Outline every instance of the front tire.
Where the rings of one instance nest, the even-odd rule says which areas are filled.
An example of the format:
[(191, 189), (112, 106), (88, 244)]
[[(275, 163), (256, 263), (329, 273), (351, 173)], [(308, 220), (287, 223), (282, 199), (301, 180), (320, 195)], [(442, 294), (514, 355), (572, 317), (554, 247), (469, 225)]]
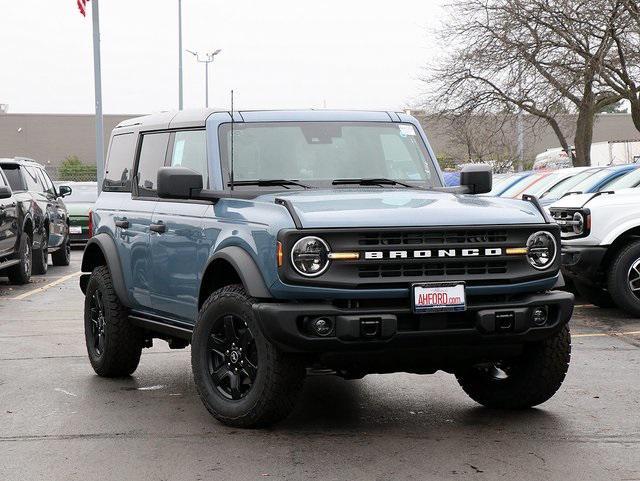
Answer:
[(62, 246), (56, 251), (51, 254), (53, 266), (67, 266), (70, 264), (71, 252), (70, 238), (67, 236)]
[(608, 289), (614, 302), (622, 309), (628, 313), (635, 316), (640, 316), (640, 241), (636, 241), (623, 248), (618, 252), (613, 261), (607, 275), (607, 281)]
[(93, 270), (86, 289), (84, 312), (85, 339), (90, 362), (95, 372), (101, 377), (123, 377), (131, 375), (136, 369), (140, 360), (143, 343), (143, 337), (141, 331), (129, 322), (126, 307), (122, 305), (115, 292), (109, 271), (106, 266), (99, 266)]
[(207, 409), (216, 419), (230, 426), (245, 428), (265, 426), (285, 418), (293, 409), (303, 382), (305, 371), (303, 365), (280, 351), (266, 339), (260, 330), (252, 309), (253, 300), (240, 285), (225, 286), (214, 292), (202, 306), (192, 337), (191, 358), (195, 384), (202, 401)]
[(20, 263), (8, 269), (8, 276), (11, 283), (20, 285), (29, 283), (30, 281), (32, 270), (32, 242), (30, 237), (26, 232), (20, 237), (19, 250), (19, 255)]
[(569, 329), (566, 325), (549, 339), (525, 346), (523, 354), (518, 358), (501, 362), (491, 363), (470, 367), (456, 374), (457, 379), (463, 390), (475, 401), (489, 408), (506, 409), (525, 409), (543, 403), (552, 397), (560, 387), (565, 377), (570, 362), (571, 342)]

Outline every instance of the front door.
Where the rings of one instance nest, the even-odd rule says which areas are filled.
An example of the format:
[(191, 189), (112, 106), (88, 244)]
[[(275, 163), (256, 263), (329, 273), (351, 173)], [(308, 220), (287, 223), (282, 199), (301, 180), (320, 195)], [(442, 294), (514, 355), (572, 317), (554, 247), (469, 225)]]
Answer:
[[(208, 256), (208, 247), (203, 241), (203, 217), (209, 205), (205, 202), (193, 201), (172, 201), (163, 198), (158, 201), (153, 218), (153, 224), (162, 225), (164, 230), (151, 235), (151, 251), (154, 283), (152, 301), (161, 312), (176, 319), (194, 322), (197, 311), (200, 277)], [(208, 187), (208, 175), (206, 151), (206, 135), (204, 129), (191, 131), (178, 131), (171, 134), (168, 156), (168, 165), (187, 167), (203, 174), (203, 187)]]

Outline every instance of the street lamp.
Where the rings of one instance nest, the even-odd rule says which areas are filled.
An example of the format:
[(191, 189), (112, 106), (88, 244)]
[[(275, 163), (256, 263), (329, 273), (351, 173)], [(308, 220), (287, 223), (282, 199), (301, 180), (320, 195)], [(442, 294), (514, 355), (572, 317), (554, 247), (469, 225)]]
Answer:
[(214, 51), (215, 52), (206, 53), (204, 58), (201, 58), (198, 52), (187, 50), (186, 51), (191, 54), (196, 58), (197, 62), (205, 64), (205, 94), (206, 100), (205, 104), (208, 109), (209, 105), (209, 64), (213, 62), (215, 56), (221, 52), (221, 48)]

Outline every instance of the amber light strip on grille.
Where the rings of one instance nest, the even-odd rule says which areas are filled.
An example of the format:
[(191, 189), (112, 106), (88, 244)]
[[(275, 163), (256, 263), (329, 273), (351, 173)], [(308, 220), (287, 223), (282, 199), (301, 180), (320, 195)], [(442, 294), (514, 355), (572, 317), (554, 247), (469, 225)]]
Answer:
[(278, 267), (281, 267), (283, 264), (283, 247), (281, 242), (277, 242), (277, 263)]
[(360, 258), (360, 254), (357, 252), (331, 252), (328, 254), (328, 258), (332, 260), (357, 260)]
[(528, 248), (526, 247), (509, 247), (511, 248), (506, 248), (506, 254), (509, 255), (524, 255), (528, 254)]

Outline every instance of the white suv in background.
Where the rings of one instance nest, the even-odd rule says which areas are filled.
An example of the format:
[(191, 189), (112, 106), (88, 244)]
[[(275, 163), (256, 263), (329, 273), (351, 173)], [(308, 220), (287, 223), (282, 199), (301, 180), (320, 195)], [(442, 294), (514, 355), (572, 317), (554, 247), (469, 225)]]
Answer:
[(614, 304), (633, 315), (640, 316), (640, 189), (625, 189), (618, 191), (567, 195), (548, 207), (551, 215), (561, 226), (562, 238), (562, 269), (565, 276), (572, 280), (577, 291), (589, 301), (598, 306), (607, 307)]

